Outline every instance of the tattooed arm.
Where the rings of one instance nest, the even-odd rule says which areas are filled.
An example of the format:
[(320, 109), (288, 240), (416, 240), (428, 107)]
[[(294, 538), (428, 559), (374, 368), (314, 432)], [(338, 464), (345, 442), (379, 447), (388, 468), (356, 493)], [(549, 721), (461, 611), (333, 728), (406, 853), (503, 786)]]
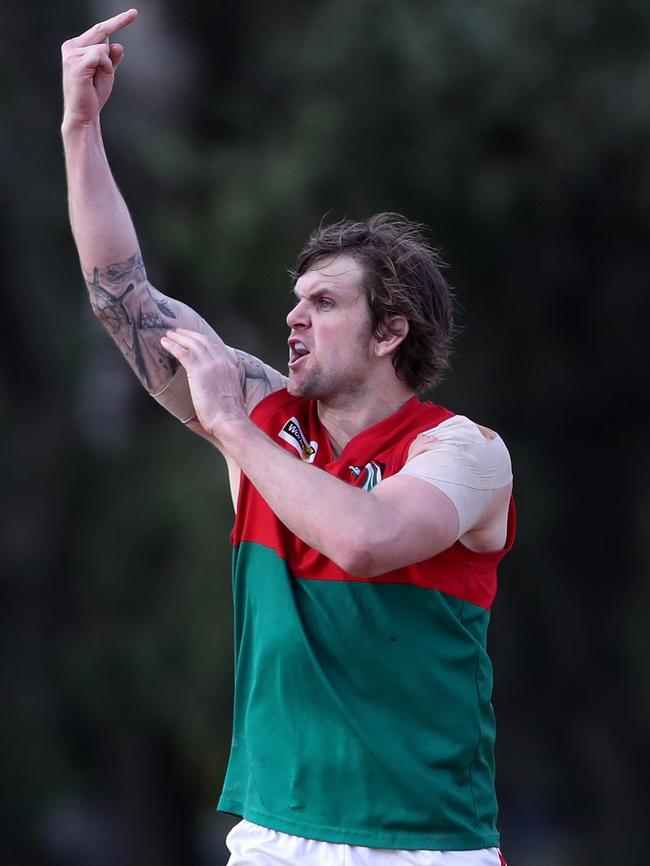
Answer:
[(97, 317), (101, 321), (148, 392), (173, 414), (184, 422), (195, 420), (195, 415), (185, 372), (175, 359), (160, 344), (160, 337), (169, 329), (182, 328), (200, 332), (228, 350), (240, 370), (242, 388), (249, 413), (258, 402), (270, 393), (284, 387), (286, 377), (248, 353), (228, 347), (202, 317), (184, 303), (170, 298), (156, 290), (147, 280), (141, 256), (138, 252), (124, 262), (112, 264), (104, 268), (93, 267), (92, 274), (85, 273), (91, 304)]
[[(134, 227), (126, 204), (113, 178), (104, 148), (100, 125), (100, 111), (111, 95), (116, 68), (124, 57), (124, 48), (116, 43), (110, 44), (108, 39), (135, 21), (137, 11), (130, 10), (94, 26), (79, 36), (65, 42), (62, 47), (64, 106), (62, 132), (66, 162), (70, 221), (93, 308), (144, 386), (159, 402), (184, 421), (190, 421), (194, 415), (185, 374), (174, 358), (161, 348), (160, 339), (165, 330), (181, 327), (201, 332), (223, 345), (219, 337), (199, 315), (185, 305), (158, 292), (147, 280)], [(241, 371), (242, 383), (249, 410), (267, 394), (284, 386), (284, 377), (250, 356), (230, 350)]]
[(138, 251), (124, 262), (113, 263), (103, 268), (94, 267), (92, 273), (84, 272), (92, 309), (105, 327), (144, 386), (151, 393), (156, 393), (172, 378), (178, 368), (178, 363), (160, 347), (160, 338), (165, 331), (175, 326), (178, 314), (174, 307), (174, 303), (158, 292), (148, 283), (141, 256)]

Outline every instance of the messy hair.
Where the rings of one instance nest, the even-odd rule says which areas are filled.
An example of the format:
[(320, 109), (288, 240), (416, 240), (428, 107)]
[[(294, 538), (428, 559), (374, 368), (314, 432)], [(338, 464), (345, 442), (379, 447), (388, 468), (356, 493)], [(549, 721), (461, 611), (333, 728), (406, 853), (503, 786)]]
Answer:
[(329, 225), (320, 225), (311, 235), (299, 256), (293, 275), (296, 279), (315, 267), (322, 260), (335, 255), (349, 254), (363, 269), (363, 285), (371, 313), (373, 334), (379, 338), (385, 333), (386, 322), (395, 315), (404, 316), (409, 325), (408, 333), (394, 354), (392, 360), (397, 376), (418, 392), (435, 384), (449, 366), (450, 345), (453, 334), (453, 292), (442, 272), (444, 265), (439, 252), (428, 243), (421, 226), (395, 213), (379, 213), (362, 222), (345, 220)]

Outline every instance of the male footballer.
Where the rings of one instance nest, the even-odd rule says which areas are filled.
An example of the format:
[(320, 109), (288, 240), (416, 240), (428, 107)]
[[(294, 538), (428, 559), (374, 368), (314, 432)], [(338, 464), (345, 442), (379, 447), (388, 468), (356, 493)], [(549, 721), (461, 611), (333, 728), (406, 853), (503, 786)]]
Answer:
[(394, 213), (318, 227), (308, 239), (295, 268), (294, 305), (288, 316), (288, 369), (285, 375), (244, 352), (228, 347), (194, 310), (156, 290), (148, 280), (130, 215), (113, 179), (102, 143), (99, 114), (109, 97), (124, 49), (108, 40), (136, 19), (137, 11), (129, 9), (63, 44), (64, 98), (63, 136), (68, 179), (70, 220), (93, 309), (149, 393), (226, 458), (236, 516), (232, 537), (235, 628), (235, 691), (232, 747), (219, 808), (242, 818), (227, 837), (231, 866), (267, 864), (486, 866), (503, 864), (496, 824), (492, 671), (485, 644), (498, 564), (513, 542), (512, 472), (507, 447), (495, 432), (417, 395), (435, 383), (448, 365), (453, 299), (438, 257), (417, 225)]

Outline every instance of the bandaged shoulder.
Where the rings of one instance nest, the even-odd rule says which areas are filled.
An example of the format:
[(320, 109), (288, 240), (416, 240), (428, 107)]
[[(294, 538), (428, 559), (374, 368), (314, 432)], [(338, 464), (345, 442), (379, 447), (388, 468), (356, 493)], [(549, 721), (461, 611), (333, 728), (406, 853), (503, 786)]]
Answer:
[(407, 461), (399, 474), (420, 478), (437, 487), (452, 501), (458, 513), (460, 526), (459, 537), (478, 525), (491, 503), (492, 491), (508, 485), (512, 480), (511, 460), (507, 447), (499, 435), (476, 424), (464, 416), (454, 416), (434, 428), (419, 435), (412, 443)]

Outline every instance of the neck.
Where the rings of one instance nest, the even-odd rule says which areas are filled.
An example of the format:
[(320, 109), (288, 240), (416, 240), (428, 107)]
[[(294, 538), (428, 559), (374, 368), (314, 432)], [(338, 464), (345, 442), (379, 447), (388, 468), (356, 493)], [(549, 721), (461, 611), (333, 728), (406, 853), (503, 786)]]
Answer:
[(367, 397), (363, 398), (358, 394), (349, 402), (318, 400), (318, 415), (330, 438), (335, 455), (338, 456), (350, 440), (359, 433), (395, 413), (410, 399), (414, 396), (413, 390), (399, 380), (393, 388), (386, 388)]

